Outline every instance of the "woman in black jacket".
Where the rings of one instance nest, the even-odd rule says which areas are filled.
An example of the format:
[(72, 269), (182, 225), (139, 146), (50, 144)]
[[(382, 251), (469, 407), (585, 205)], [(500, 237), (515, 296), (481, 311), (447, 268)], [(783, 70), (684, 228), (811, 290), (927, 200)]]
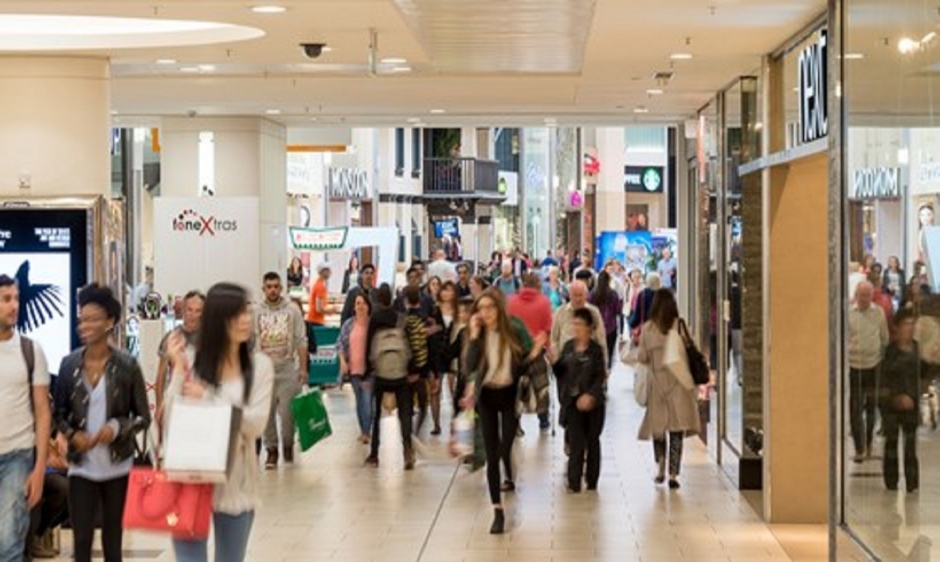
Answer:
[(897, 490), (899, 478), (899, 460), (898, 449), (900, 432), (904, 433), (904, 473), (907, 492), (914, 493), (919, 487), (919, 465), (916, 452), (916, 433), (920, 422), (919, 399), (926, 386), (923, 381), (929, 371), (920, 356), (917, 342), (913, 339), (915, 319), (912, 310), (900, 309), (894, 318), (895, 328), (895, 341), (887, 347), (882, 365), (881, 380), (881, 409), (885, 439), (883, 462), (884, 483), (888, 490)]
[[(603, 348), (592, 338), (594, 330), (594, 318), (588, 309), (580, 309), (575, 311), (572, 319), (574, 338), (566, 343), (554, 368), (559, 380), (565, 381), (560, 400), (563, 415), (565, 419), (570, 449), (568, 461), (568, 490), (574, 493), (580, 493), (584, 476), (588, 490), (596, 490), (600, 474), (601, 452), (600, 436), (605, 422), (605, 383), (606, 373)], [(584, 475), (585, 453), (587, 470)]]
[(58, 431), (68, 440), (69, 482), (69, 503), (74, 542), (74, 554), (76, 562), (90, 562), (95, 526), (101, 505), (102, 543), (105, 562), (120, 562), (122, 558), (122, 519), (128, 483), (128, 475), (133, 464), (137, 433), (146, 430), (150, 422), (150, 414), (144, 381), (140, 367), (132, 357), (110, 345), (109, 338), (121, 315), (121, 306), (109, 288), (93, 284), (82, 289), (78, 294), (79, 316), (79, 333), (83, 346), (64, 358), (61, 365), (55, 393), (55, 419)]

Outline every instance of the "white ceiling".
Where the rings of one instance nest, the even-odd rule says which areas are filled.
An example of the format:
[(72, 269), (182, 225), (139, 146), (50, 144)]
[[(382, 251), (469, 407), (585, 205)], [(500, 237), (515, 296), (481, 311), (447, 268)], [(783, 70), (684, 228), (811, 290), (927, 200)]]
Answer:
[[(113, 58), (113, 107), (126, 122), (166, 114), (263, 115), (272, 108), (282, 112), (273, 118), (294, 127), (322, 124), (400, 124), (417, 117), (429, 126), (470, 124), (519, 125), (542, 123), (545, 117), (556, 118), (558, 125), (680, 121), (688, 117), (737, 76), (756, 72), (760, 59), (823, 12), (826, 0), (433, 0), (261, 0), (257, 3), (278, 3), (288, 8), (284, 14), (264, 15), (252, 13), (250, 0), (164, 0), (158, 3), (135, 0), (92, 1), (74, 0), (0, 0), (0, 13), (81, 14), (204, 20), (261, 28), (267, 35), (260, 39), (209, 46), (81, 52)], [(378, 32), (378, 58), (405, 57), (412, 72), (391, 73), (392, 65), (383, 65), (371, 76), (369, 64), (369, 28)], [(313, 62), (305, 58), (297, 44), (306, 41), (327, 42), (334, 50)], [(183, 74), (180, 66), (214, 65), (212, 72)], [(658, 71), (675, 71), (669, 84), (658, 84), (651, 76)], [(693, 53), (693, 61), (670, 61), (671, 52)], [(156, 65), (156, 59), (177, 59), (179, 65)], [(648, 96), (647, 89), (663, 88), (665, 95)], [(636, 107), (648, 108), (648, 114), (634, 113)], [(444, 109), (447, 113), (431, 115), (430, 109)]]

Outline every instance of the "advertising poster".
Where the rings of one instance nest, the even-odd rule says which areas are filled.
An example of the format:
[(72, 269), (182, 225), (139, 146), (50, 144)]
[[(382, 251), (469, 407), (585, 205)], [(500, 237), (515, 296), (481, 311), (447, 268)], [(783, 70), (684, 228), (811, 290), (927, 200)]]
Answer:
[(0, 273), (16, 278), (20, 294), (20, 307), (17, 327), (21, 333), (39, 342), (44, 351), (50, 371), (57, 371), (62, 359), (79, 343), (76, 330), (77, 316), (75, 297), (79, 288), (88, 282), (87, 257), (89, 212), (85, 209), (5, 209), (0, 209)]
[[(620, 262), (628, 272), (637, 269), (641, 271), (645, 277), (647, 273), (659, 271), (664, 258), (664, 250), (669, 250), (667, 255), (670, 260), (678, 260), (677, 230), (673, 229), (657, 229), (653, 232), (646, 231), (604, 232), (598, 236), (595, 269), (599, 271), (609, 259), (614, 259)], [(664, 267), (669, 264), (663, 263)]]
[(165, 299), (167, 295), (179, 296), (196, 289), (206, 292), (213, 284), (224, 281), (240, 284), (254, 295), (261, 284), (259, 209), (258, 199), (250, 197), (195, 197), (191, 198), (159, 197), (154, 200), (154, 287)]

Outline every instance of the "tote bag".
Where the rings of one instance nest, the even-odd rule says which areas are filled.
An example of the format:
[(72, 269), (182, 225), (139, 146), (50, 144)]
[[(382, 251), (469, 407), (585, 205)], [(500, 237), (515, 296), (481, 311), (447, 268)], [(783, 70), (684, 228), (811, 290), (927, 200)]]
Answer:
[(676, 325), (667, 333), (664, 354), (664, 365), (676, 378), (680, 384), (687, 389), (692, 389), (695, 385), (689, 368), (685, 344), (683, 339)]
[(299, 435), (302, 452), (306, 451), (325, 438), (332, 435), (332, 429), (326, 408), (324, 404), (322, 394), (319, 389), (312, 389), (293, 398), (291, 405)]
[(638, 405), (642, 407), (646, 407), (648, 403), (649, 383), (649, 368), (645, 365), (637, 363), (634, 368), (634, 396)]
[(164, 448), (164, 470), (171, 481), (198, 483), (224, 483), (230, 471), (240, 430), (241, 410), (223, 401), (191, 400), (177, 397), (169, 410)]

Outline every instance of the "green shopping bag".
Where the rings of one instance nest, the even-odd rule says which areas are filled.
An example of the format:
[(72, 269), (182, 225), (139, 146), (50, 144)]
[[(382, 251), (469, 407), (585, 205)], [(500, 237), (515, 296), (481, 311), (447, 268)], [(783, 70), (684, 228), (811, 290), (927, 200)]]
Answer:
[(332, 430), (327, 411), (323, 402), (322, 392), (318, 389), (313, 389), (297, 396), (292, 400), (291, 405), (299, 435), (302, 451), (307, 451), (317, 443), (332, 434)]

